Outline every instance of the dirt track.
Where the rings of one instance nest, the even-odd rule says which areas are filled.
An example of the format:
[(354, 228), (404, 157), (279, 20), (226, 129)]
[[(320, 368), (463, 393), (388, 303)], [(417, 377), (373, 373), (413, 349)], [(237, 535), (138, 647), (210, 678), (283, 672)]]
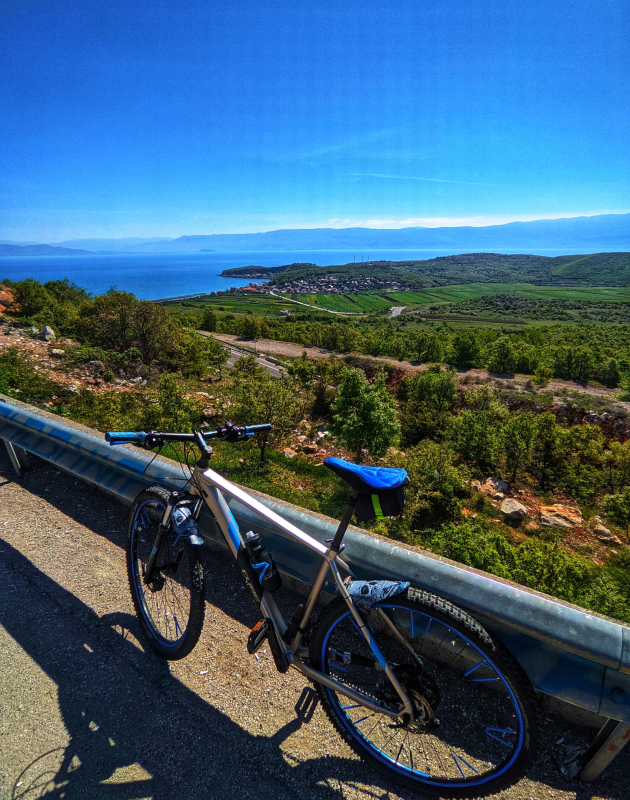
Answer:
[[(235, 344), (240, 348), (254, 352), (290, 358), (298, 358), (305, 350), (310, 359), (320, 359), (329, 357), (333, 352), (321, 348), (274, 340), (259, 339), (255, 342), (230, 334), (212, 333), (214, 338), (227, 344)], [(604, 398), (613, 405), (630, 412), (630, 402), (619, 400), (620, 389), (614, 390), (598, 385), (585, 385), (553, 378), (541, 392), (548, 395), (560, 394), (565, 390), (600, 398)], [(484, 369), (463, 369), (458, 371), (461, 377), (466, 375), (483, 382), (493, 377), (501, 377), (507, 382), (513, 382), (521, 388), (530, 380), (530, 376), (520, 374), (513, 376), (492, 376)], [(368, 356), (373, 360), (389, 364), (411, 374), (426, 371), (429, 365), (416, 363), (383, 356)], [(339, 353), (340, 358), (349, 354)]]
[[(261, 653), (259, 662), (246, 654), (245, 641), (257, 614), (233, 564), (221, 555), (206, 554), (208, 585), (205, 629), (197, 649), (184, 661), (168, 664), (147, 653), (138, 642), (125, 573), (123, 546), (126, 509), (40, 461), (22, 480), (16, 480), (2, 446), (0, 460), (0, 799), (31, 800), (42, 797), (82, 800), (149, 798), (164, 800), (256, 798), (260, 800), (339, 800), (343, 798), (411, 800), (358, 760), (338, 738), (318, 706), (310, 722), (302, 723), (294, 709), (307, 684), (296, 672), (278, 676), (267, 653)], [(543, 725), (544, 748), (530, 778), (498, 796), (503, 800), (591, 799), (629, 800), (630, 747), (602, 779), (590, 786), (561, 778), (554, 759), (565, 744), (584, 745), (594, 732), (547, 719)]]

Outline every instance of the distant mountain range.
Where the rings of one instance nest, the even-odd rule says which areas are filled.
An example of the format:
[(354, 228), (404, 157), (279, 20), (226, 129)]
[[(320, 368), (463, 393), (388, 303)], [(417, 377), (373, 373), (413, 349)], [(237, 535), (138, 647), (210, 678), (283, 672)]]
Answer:
[(44, 244), (35, 244), (23, 245), (3, 243), (0, 246), (0, 256), (70, 256), (95, 255), (93, 251), (66, 248)]
[(203, 249), (212, 249), (218, 252), (225, 251), (351, 250), (424, 249), (445, 249), (492, 251), (507, 249), (552, 248), (615, 250), (630, 249), (630, 214), (623, 214), (528, 222), (519, 222), (483, 227), (376, 229), (363, 228), (282, 230), (248, 234), (222, 234), (186, 236), (167, 242), (158, 242), (141, 246), (142, 252), (197, 252)]
[[(462, 227), (383, 229), (357, 228), (333, 229), (291, 229), (245, 234), (220, 234), (185, 236), (174, 239), (91, 239), (71, 240), (51, 245), (25, 245), (21, 251), (18, 244), (0, 244), (0, 255), (66, 255), (86, 252), (169, 253), (263, 251), (340, 250), (365, 252), (400, 249), (447, 249), (474, 252), (499, 252), (503, 250), (559, 249), (608, 252), (630, 250), (630, 214), (611, 214), (585, 217), (510, 223), (483, 227)], [(38, 247), (56, 250), (36, 252), (30, 248)]]

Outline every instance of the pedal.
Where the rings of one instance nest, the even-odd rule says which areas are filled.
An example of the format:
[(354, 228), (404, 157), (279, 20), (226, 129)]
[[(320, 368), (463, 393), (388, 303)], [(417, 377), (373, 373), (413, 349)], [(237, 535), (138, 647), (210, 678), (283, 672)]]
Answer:
[(255, 625), (249, 635), (247, 645), (247, 650), (250, 655), (254, 655), (268, 637), (269, 629), (269, 624), (267, 620), (261, 620)]

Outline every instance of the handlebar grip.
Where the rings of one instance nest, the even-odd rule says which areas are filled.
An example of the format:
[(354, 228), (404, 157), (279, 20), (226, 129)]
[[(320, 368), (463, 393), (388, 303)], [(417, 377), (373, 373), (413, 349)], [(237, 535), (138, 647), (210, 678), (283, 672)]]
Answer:
[(110, 432), (105, 432), (105, 440), (110, 443), (111, 446), (130, 443), (143, 443), (146, 439), (146, 432)]
[(246, 426), (245, 429), (246, 433), (253, 433), (271, 430), (273, 426), (269, 423), (264, 423), (266, 424), (262, 424), (250, 426)]

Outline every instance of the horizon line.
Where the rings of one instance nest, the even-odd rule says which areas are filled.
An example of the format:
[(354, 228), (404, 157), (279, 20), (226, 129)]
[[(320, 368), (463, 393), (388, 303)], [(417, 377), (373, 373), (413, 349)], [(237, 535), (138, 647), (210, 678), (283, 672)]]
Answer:
[(114, 241), (128, 239), (137, 239), (139, 244), (145, 241), (158, 239), (173, 241), (184, 238), (219, 236), (248, 236), (289, 231), (354, 230), (358, 229), (388, 231), (411, 229), (437, 230), (442, 229), (503, 227), (510, 224), (588, 218), (600, 216), (622, 216), (630, 214), (630, 211), (602, 211), (545, 215), (541, 216), (523, 215), (479, 215), (471, 217), (427, 217), (407, 218), (402, 220), (384, 219), (353, 220), (336, 218), (328, 220), (328, 224), (306, 225), (287, 227), (276, 227), (263, 230), (205, 233), (196, 233), (173, 235), (156, 234), (143, 236), (133, 235), (113, 235), (101, 234), (64, 236), (57, 234), (59, 238), (47, 237), (35, 242), (33, 236), (25, 236), (18, 239), (4, 239), (5, 243), (18, 245), (26, 239), (30, 239), (29, 244), (46, 244), (52, 246), (59, 245), (64, 242), (77, 242), (96, 239)]

